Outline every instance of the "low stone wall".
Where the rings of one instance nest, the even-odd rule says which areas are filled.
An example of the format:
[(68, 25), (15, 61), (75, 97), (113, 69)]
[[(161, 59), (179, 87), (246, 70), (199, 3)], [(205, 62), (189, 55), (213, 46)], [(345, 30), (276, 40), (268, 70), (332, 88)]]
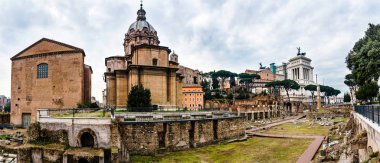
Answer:
[(85, 132), (89, 132), (93, 136), (95, 140), (95, 148), (100, 148), (111, 149), (111, 119), (95, 118), (40, 118), (39, 122), (40, 124), (41, 130), (44, 130), (56, 132), (63, 130), (67, 132), (68, 138), (68, 142), (71, 147), (81, 147), (80, 140), (81, 135)]
[(174, 151), (183, 149), (190, 148), (212, 143), (218, 141), (245, 135), (245, 128), (243, 125), (244, 117), (235, 117), (233, 118), (223, 118), (213, 119), (195, 120), (167, 121), (145, 122), (120, 122), (119, 127), (119, 131), (122, 136), (120, 139), (122, 153), (127, 152), (131, 154), (141, 154), (146, 155), (153, 154), (162, 149), (170, 151)]
[(370, 146), (374, 152), (379, 151), (380, 151), (380, 126), (359, 114), (354, 112), (353, 115), (356, 125), (357, 123), (358, 129), (358, 133), (365, 131), (367, 132), (368, 141), (367, 142), (367, 147), (369, 148)]

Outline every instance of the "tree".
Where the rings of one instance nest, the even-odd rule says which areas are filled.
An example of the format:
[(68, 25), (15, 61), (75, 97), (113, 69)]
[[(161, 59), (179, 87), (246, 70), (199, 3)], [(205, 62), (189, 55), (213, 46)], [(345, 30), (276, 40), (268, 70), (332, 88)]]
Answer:
[(256, 74), (250, 74), (244, 73), (240, 73), (238, 76), (240, 79), (239, 83), (242, 84), (244, 84), (246, 88), (246, 91), (250, 93), (251, 93), (251, 87), (249, 86), (253, 85), (255, 79), (260, 79), (260, 76)]
[(317, 86), (315, 85), (310, 84), (310, 85), (305, 86), (304, 89), (310, 91), (312, 96), (312, 102), (314, 105), (315, 100), (313, 99), (315, 99), (314, 92), (317, 91)]
[(344, 102), (351, 102), (351, 98), (349, 93), (345, 93), (344, 96)]
[(212, 85), (213, 89), (219, 89), (219, 81), (218, 81), (216, 76), (214, 75), (212, 75)]
[(226, 79), (232, 76), (234, 76), (234, 73), (233, 73), (229, 71), (224, 70), (220, 70), (216, 72), (213, 74), (213, 75), (220, 78), (221, 80), (221, 88), (223, 92), (224, 90), (224, 83)]
[(327, 102), (328, 104), (330, 103), (330, 99), (329, 97), (334, 95), (334, 91), (335, 89), (329, 86), (320, 85), (320, 91), (324, 93), (325, 98), (327, 98)]
[(380, 25), (369, 24), (369, 27), (365, 33), (365, 36), (357, 41), (354, 46), (352, 50), (351, 50), (346, 58), (347, 67), (351, 70), (353, 79), (354, 79), (355, 83), (361, 86), (366, 85), (364, 84), (369, 84), (373, 81), (378, 81), (380, 74)]
[(266, 87), (270, 88), (270, 93), (274, 95), (277, 101), (279, 94), (280, 96), (279, 92), (279, 88), (281, 88), (281, 81), (271, 81), (273, 82), (269, 82), (265, 84), (265, 88)]
[(288, 98), (288, 102), (290, 102), (290, 100), (289, 91), (294, 90), (298, 90), (300, 87), (300, 85), (296, 82), (292, 80), (288, 79), (284, 79), (286, 80), (278, 81), (274, 81), (267, 83), (266, 82), (266, 87), (269, 87), (274, 88), (274, 93), (277, 90), (282, 87), (286, 92)]
[(129, 94), (128, 93), (128, 98), (127, 107), (132, 111), (136, 111), (143, 112), (150, 111), (152, 110), (151, 106), (151, 93), (149, 89), (145, 89), (142, 85), (137, 85), (133, 86)]
[(366, 84), (360, 87), (359, 88), (357, 92), (356, 91), (356, 95), (357, 99), (362, 100), (372, 100), (372, 98), (377, 96), (379, 92), (379, 87), (377, 83), (373, 81), (373, 82)]
[(349, 92), (351, 100), (350, 98), (350, 100), (352, 104), (356, 101), (355, 94), (355, 93), (357, 90), (357, 85), (352, 74), (348, 74), (345, 76), (345, 80), (344, 83), (348, 86), (350, 91)]
[(210, 82), (209, 82), (206, 80), (202, 80), (201, 83), (202, 88), (203, 92), (205, 92), (209, 91), (209, 88)]
[(288, 98), (288, 102), (290, 102), (289, 91), (292, 90), (298, 90), (300, 87), (300, 85), (296, 82), (294, 80), (286, 79), (282, 81), (281, 80), (280, 84), (284, 89), (286, 92)]
[(6, 105), (4, 108), (4, 112), (10, 112), (11, 108), (10, 109), (10, 105)]
[(227, 96), (227, 99), (232, 100), (233, 100), (234, 95), (231, 93), (230, 92)]

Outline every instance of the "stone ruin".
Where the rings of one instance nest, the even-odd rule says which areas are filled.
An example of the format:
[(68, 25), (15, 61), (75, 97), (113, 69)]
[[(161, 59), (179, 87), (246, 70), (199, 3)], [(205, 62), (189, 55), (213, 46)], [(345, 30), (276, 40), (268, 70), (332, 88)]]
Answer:
[[(31, 124), (24, 139), (24, 143), (17, 146), (2, 146), (2, 148), (17, 154), (17, 162), (78, 162), (82, 161), (93, 162), (125, 162), (129, 160), (129, 155), (133, 154), (146, 155), (153, 155), (167, 151), (174, 151), (192, 148), (245, 136), (245, 117), (225, 112), (214, 112), (216, 113), (197, 114), (166, 114), (140, 115), (136, 114), (116, 117), (113, 121), (109, 118), (68, 118), (40, 117), (39, 123)], [(14, 156), (15, 155), (3, 154), (7, 156)]]

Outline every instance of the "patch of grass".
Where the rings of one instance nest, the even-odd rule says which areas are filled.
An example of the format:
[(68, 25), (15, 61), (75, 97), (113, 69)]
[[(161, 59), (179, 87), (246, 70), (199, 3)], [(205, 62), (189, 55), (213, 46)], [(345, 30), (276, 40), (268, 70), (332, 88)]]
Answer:
[(333, 122), (348, 122), (350, 118), (337, 117), (337, 118), (332, 119)]
[(313, 140), (309, 139), (286, 139), (274, 138), (258, 137), (254, 137), (244, 142), (240, 142), (225, 144), (211, 145), (199, 148), (192, 149), (187, 151), (173, 152), (168, 153), (163, 156), (132, 156), (132, 162), (158, 162), (169, 163), (176, 162), (180, 163), (185, 162), (239, 162), (267, 162), (271, 163), (284, 162), (284, 163), (289, 162), (296, 162), (298, 158), (304, 151)]
[(270, 134), (283, 135), (292, 135), (311, 136), (320, 136), (318, 135), (324, 136), (328, 135), (328, 132), (330, 127), (328, 126), (321, 126), (317, 123), (316, 123), (313, 125), (311, 125), (311, 122), (304, 122), (302, 123), (297, 123), (299, 124), (291, 123), (287, 123), (276, 126), (271, 128), (267, 130), (263, 130), (262, 133)]

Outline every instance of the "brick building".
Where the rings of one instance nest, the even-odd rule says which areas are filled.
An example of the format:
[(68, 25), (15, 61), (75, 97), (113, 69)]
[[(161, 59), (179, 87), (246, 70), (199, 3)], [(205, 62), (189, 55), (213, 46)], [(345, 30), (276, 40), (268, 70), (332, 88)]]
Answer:
[(37, 117), (37, 109), (44, 108), (55, 108), (59, 109), (70, 108), (75, 108), (80, 103), (91, 100), (91, 67), (84, 64), (85, 53), (82, 49), (63, 43), (49, 39), (43, 38), (25, 49), (11, 58), (12, 64), (11, 93), (11, 123), (17, 126), (27, 127), (31, 122), (35, 122)]
[(200, 84), (202, 80), (202, 76), (200, 71), (198, 70), (194, 70), (190, 68), (182, 66), (179, 66), (179, 69), (177, 73), (180, 73), (183, 78), (182, 81), (182, 108), (185, 108), (191, 110), (195, 110), (202, 109), (204, 106), (204, 101), (203, 96), (204, 98), (204, 93)]
[(193, 85), (195, 86), (183, 86), (182, 91), (183, 95), (183, 99), (182, 104), (183, 108), (185, 108), (189, 110), (195, 110), (202, 109), (204, 106), (204, 101), (203, 96), (204, 98), (204, 93), (201, 86), (197, 86)]

